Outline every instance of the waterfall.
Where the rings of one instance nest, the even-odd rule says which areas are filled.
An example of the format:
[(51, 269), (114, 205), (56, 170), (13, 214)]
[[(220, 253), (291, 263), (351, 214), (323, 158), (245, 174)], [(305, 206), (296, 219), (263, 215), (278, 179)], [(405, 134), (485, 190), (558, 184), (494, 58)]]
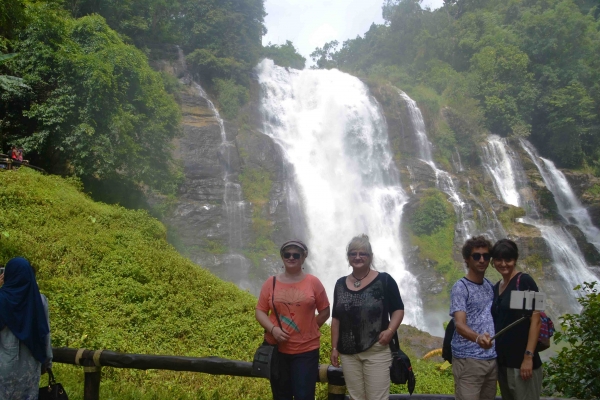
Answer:
[(523, 147), (529, 154), (539, 171), (547, 187), (552, 193), (558, 208), (559, 213), (566, 223), (576, 225), (584, 234), (588, 242), (592, 244), (600, 251), (600, 229), (594, 226), (591, 220), (586, 208), (580, 203), (563, 173), (556, 168), (553, 162), (538, 155), (534, 147), (527, 141), (523, 139), (521, 143)]
[[(482, 162), (494, 183), (494, 188), (499, 199), (506, 203), (526, 208), (526, 217), (519, 221), (537, 227), (540, 231), (549, 248), (554, 268), (560, 276), (567, 302), (557, 306), (565, 312), (577, 312), (580, 308), (572, 289), (584, 281), (596, 280), (595, 276), (588, 269), (584, 258), (574, 238), (563, 226), (540, 220), (536, 205), (521, 188), (528, 188), (527, 179), (518, 155), (511, 149), (506, 140), (491, 134), (483, 148)], [(540, 171), (541, 173), (542, 166), (534, 153), (534, 149), (528, 142), (522, 141), (522, 145)]]
[(183, 51), (177, 45), (179, 61), (185, 76), (180, 80), (187, 85), (191, 85), (199, 96), (205, 100), (219, 127), (221, 139), (221, 143), (219, 147), (219, 154), (223, 171), (223, 205), (227, 227), (227, 253), (223, 257), (223, 262), (237, 277), (236, 282), (243, 288), (247, 289), (251, 288), (247, 272), (251, 265), (250, 261), (239, 252), (243, 245), (246, 207), (246, 203), (243, 199), (241, 185), (231, 180), (232, 170), (232, 152), (237, 151), (234, 141), (228, 140), (224, 122), (218, 110), (200, 84), (194, 81), (187, 68)]
[(359, 79), (336, 70), (295, 70), (278, 67), (270, 60), (264, 60), (255, 68), (263, 91), (261, 103), (264, 116), (264, 132), (278, 144), (288, 165), (288, 173), (294, 186), (295, 199), (290, 200), (289, 209), (294, 201), (301, 209), (302, 220), (293, 221), (293, 230), (304, 233), (309, 248), (308, 267), (324, 284), (331, 300), (336, 279), (350, 273), (345, 253), (347, 244), (352, 237), (363, 232), (369, 235), (374, 253), (374, 264), (378, 270), (390, 273), (399, 284), (406, 309), (405, 323), (424, 328), (422, 307), (418, 291), (418, 282), (406, 269), (400, 234), (403, 210), (407, 197), (400, 183), (399, 174), (394, 164), (388, 138), (386, 123), (379, 106), (369, 93), (368, 89)]
[[(422, 114), (415, 101), (402, 91), (398, 89), (399, 95), (406, 103), (413, 127), (417, 138), (419, 157), (422, 161), (430, 166), (434, 172), (436, 177), (436, 186), (441, 190), (448, 195), (448, 199), (453, 206), (457, 217), (457, 226), (455, 234), (455, 243), (461, 246), (471, 236), (482, 234), (493, 240), (503, 236), (504, 232), (494, 213), (490, 219), (489, 215), (479, 200), (469, 191), (471, 197), (481, 208), (474, 211), (470, 203), (462, 197), (451, 175), (447, 172), (437, 167), (432, 156), (432, 145), (427, 136), (426, 129)], [(485, 216), (484, 223), (477, 224), (474, 219), (475, 214)], [(459, 154), (457, 153), (459, 172), (463, 169)]]

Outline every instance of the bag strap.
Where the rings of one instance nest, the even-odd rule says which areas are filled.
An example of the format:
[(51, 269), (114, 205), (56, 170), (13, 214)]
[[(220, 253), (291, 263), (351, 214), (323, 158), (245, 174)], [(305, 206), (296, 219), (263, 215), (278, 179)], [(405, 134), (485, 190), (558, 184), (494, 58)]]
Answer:
[(519, 272), (517, 275), (516, 290), (519, 291), (519, 286), (522, 273), (523, 272)]
[(56, 381), (53, 373), (51, 368), (49, 368), (47, 369), (48, 377), (48, 386), (55, 385), (56, 383)]
[(277, 310), (275, 306), (274, 299), (275, 292), (276, 276), (273, 276), (273, 284), (272, 301), (273, 309), (276, 316), (277, 321), (281, 330), (283, 331), (282, 324), (281, 324), (279, 316)]
[(462, 282), (465, 287), (465, 288), (467, 291), (468, 296), (467, 297), (467, 303), (470, 297), (470, 292), (467, 285), (466, 284), (463, 279), (464, 279), (466, 278), (462, 278), (461, 279), (460, 278), (461, 284)]

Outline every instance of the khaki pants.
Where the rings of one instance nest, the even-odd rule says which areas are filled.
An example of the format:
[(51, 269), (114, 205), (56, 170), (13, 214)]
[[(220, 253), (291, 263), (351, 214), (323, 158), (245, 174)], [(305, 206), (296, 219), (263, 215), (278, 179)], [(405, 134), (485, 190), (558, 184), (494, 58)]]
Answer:
[(515, 368), (499, 367), (498, 372), (498, 380), (503, 400), (539, 400), (541, 392), (543, 373), (541, 365), (539, 368), (533, 370), (532, 378), (523, 381), (520, 376), (520, 369)]
[(497, 379), (497, 364), (495, 359), (487, 360), (481, 360), (469, 358), (453, 358), (452, 369), (454, 377), (455, 395), (456, 400), (494, 400), (496, 395), (497, 387), (496, 383)]
[(349, 355), (340, 354), (345, 381), (352, 400), (385, 400), (389, 399), (390, 379), (389, 368), (391, 364), (392, 358), (391, 352), (389, 346), (384, 346), (376, 342), (372, 347), (365, 351), (357, 354)]

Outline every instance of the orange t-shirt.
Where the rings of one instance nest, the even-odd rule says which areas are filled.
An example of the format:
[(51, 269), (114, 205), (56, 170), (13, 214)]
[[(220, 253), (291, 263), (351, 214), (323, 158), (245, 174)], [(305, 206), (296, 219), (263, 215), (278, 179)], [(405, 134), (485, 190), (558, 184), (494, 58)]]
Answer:
[[(278, 350), (283, 353), (290, 354), (299, 354), (320, 348), (320, 332), (316, 320), (315, 311), (321, 311), (330, 306), (324, 287), (316, 276), (308, 274), (302, 281), (290, 284), (276, 280), (275, 291), (275, 304), (283, 329), (289, 333), (290, 337), (287, 342), (278, 343)], [(263, 285), (259, 297), (256, 309), (270, 314), (269, 318), (274, 325), (279, 327), (273, 308), (272, 296), (273, 292), (273, 278), (269, 278)], [(268, 331), (265, 335), (266, 341), (272, 344), (277, 344), (276, 340)]]

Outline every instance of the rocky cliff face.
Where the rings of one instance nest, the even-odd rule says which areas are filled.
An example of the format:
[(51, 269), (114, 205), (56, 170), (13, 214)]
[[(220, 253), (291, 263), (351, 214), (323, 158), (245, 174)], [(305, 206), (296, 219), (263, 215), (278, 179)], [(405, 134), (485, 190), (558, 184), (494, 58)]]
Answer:
[[(186, 85), (179, 98), (184, 117), (183, 134), (175, 143), (175, 154), (182, 164), (185, 178), (171, 212), (163, 221), (168, 225), (172, 241), (180, 251), (202, 266), (252, 292), (257, 293), (264, 279), (278, 270), (280, 263), (277, 251), (280, 244), (295, 234), (287, 192), (291, 186), (278, 145), (261, 132), (263, 120), (260, 108), (260, 87), (255, 82), (251, 88), (251, 99), (235, 121), (224, 121), (225, 140), (218, 121), (206, 98), (191, 84)], [(537, 227), (516, 220), (525, 215), (525, 210), (500, 202), (493, 191), (493, 182), (482, 166), (479, 153), (473, 151), (463, 163), (458, 153), (435, 161), (449, 173), (465, 203), (464, 218), (471, 221), (474, 232), (490, 232), (499, 238), (507, 236), (516, 241), (520, 250), (520, 267), (535, 277), (554, 299), (560, 299), (564, 293), (547, 244)], [(398, 95), (397, 89), (390, 86), (373, 86), (370, 91), (384, 110), (390, 141), (403, 186), (411, 197), (404, 210), (404, 216), (410, 216), (418, 209), (421, 199), (438, 187), (438, 177), (430, 165), (419, 159), (418, 143), (407, 105)], [(404, 219), (402, 229), (409, 269), (418, 279), (426, 307), (436, 309), (447, 303), (448, 290), (457, 276), (462, 275), (463, 260), (460, 251), (463, 225), (457, 224), (454, 230), (454, 244), (449, 256), (453, 273), (437, 259), (427, 257), (422, 246), (415, 244), (414, 235)], [(521, 151), (520, 156), (528, 182), (528, 190), (521, 188), (526, 197), (536, 202), (543, 218), (558, 219), (556, 203), (534, 164)], [(600, 205), (600, 180), (584, 173), (565, 172), (580, 199), (588, 206), (595, 222), (599, 223)], [(568, 229), (586, 255), (587, 262), (592, 265), (600, 265), (600, 255), (575, 225), (568, 225)], [(452, 110), (441, 110), (443, 121), (453, 129), (468, 129), (468, 125)], [(424, 114), (427, 130), (436, 131), (440, 119)], [(172, 64), (161, 67), (181, 76), (182, 67)], [(231, 196), (231, 187), (237, 188), (240, 199)], [(558, 300), (550, 300), (551, 306), (560, 312)], [(500, 278), (492, 271), (491, 280)]]

